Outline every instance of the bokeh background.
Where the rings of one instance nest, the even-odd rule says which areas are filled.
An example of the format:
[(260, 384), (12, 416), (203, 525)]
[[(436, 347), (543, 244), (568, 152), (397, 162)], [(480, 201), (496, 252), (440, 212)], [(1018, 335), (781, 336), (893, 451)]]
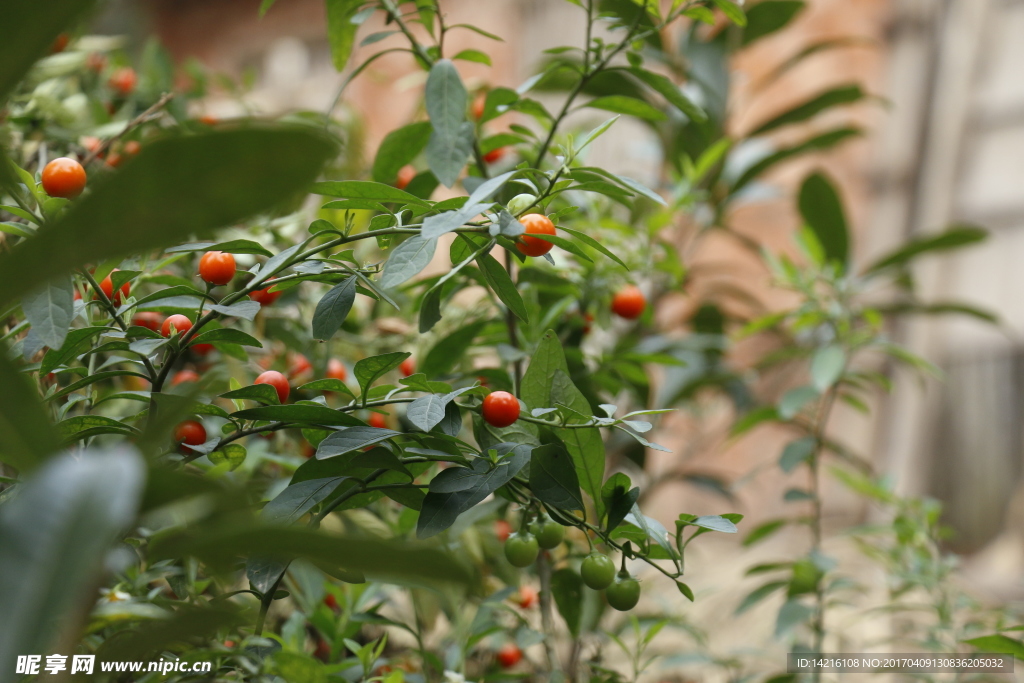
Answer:
[[(894, 337), (942, 368), (945, 378), (923, 380), (907, 372), (890, 396), (879, 395), (871, 417), (840, 409), (833, 422), (833, 434), (894, 479), (900, 493), (939, 497), (954, 533), (948, 547), (962, 556), (962, 577), (983, 599), (999, 604), (1024, 598), (1024, 483), (1021, 478), (1024, 365), (1020, 336), (1024, 323), (1024, 21), (1024, 3), (1019, 0), (810, 0), (792, 26), (758, 43), (733, 64), (733, 132), (739, 133), (826, 88), (854, 82), (873, 95), (868, 103), (835, 111), (789, 133), (795, 140), (844, 122), (863, 126), (866, 135), (829, 152), (780, 167), (754, 202), (736, 210), (735, 229), (775, 249), (789, 249), (797, 223), (791, 195), (811, 167), (824, 167), (841, 186), (855, 231), (857, 257), (863, 263), (907, 239), (961, 222), (984, 226), (992, 235), (983, 246), (929, 259), (913, 271), (923, 300), (964, 300), (1000, 316), (998, 327), (955, 316), (916, 318), (893, 330)], [(154, 34), (180, 64), (193, 59), (245, 86), (239, 91), (214, 88), (195, 113), (225, 118), (249, 112), (275, 114), (297, 109), (328, 110), (344, 77), (331, 65), (322, 0), (280, 0), (260, 19), (256, 0), (115, 0), (96, 23), (97, 32), (124, 35), (135, 49)], [(740, 511), (754, 524), (783, 515), (781, 496), (788, 482), (774, 465), (788, 434), (764, 428), (737, 442), (727, 439), (730, 408), (723, 398), (708, 397), (700, 409), (666, 419), (653, 440), (672, 446), (675, 453), (648, 458), (645, 510), (667, 522), (684, 509), (705, 514)], [(519, 85), (533, 72), (544, 49), (583, 40), (583, 14), (570, 3), (553, 0), (442, 0), (450, 23), (469, 22), (503, 36), (500, 44), (468, 31), (452, 34), (450, 49), (478, 48), (492, 54), (493, 66), (460, 62), (460, 72), (470, 88)], [(406, 54), (380, 59), (349, 87), (334, 114), (348, 123), (351, 160), (370, 159), (384, 135), (416, 115), (424, 76)], [(656, 321), (665, 332), (684, 334), (696, 304), (738, 285), (755, 292), (769, 308), (786, 303), (757, 261), (730, 243), (711, 238), (693, 256), (696, 289), (665, 298)], [(743, 584), (742, 570), (754, 561), (769, 561), (807, 543), (799, 529), (749, 551), (730, 538), (706, 544), (692, 561), (693, 582), (704, 594), (691, 609), (695, 618), (716, 619), (731, 610)], [(658, 169), (660, 148), (644, 126), (623, 120), (596, 147), (596, 163), (644, 180)], [(826, 495), (831, 552), (844, 555), (843, 528), (872, 519), (873, 510), (837, 487)], [(768, 601), (722, 632), (723, 643), (753, 641), (765, 634), (757, 619), (771, 620), (778, 605)], [(843, 42), (771, 80), (772, 71), (805, 46), (826, 41)], [(732, 501), (684, 481), (683, 473), (710, 473), (727, 481)], [(675, 592), (647, 596), (669, 608), (685, 605)], [(883, 622), (859, 622), (850, 631), (878, 632)], [(357, 49), (349, 68), (381, 45)], [(737, 362), (760, 351), (739, 345)], [(714, 575), (701, 574), (701, 564), (714, 565)], [(717, 556), (714, 563), (701, 563), (700, 553)], [(384, 29), (370, 22), (360, 35)], [(738, 305), (723, 295), (722, 306)]]

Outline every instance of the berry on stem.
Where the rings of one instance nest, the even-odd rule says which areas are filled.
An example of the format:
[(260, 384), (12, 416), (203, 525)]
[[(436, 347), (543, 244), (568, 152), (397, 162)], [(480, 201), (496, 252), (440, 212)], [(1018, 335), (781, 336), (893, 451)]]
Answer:
[(129, 296), (130, 288), (130, 283), (125, 282), (116, 294), (113, 289), (112, 274), (119, 271), (115, 268), (111, 273), (99, 283), (101, 289), (106, 297), (115, 304), (119, 304)]
[(520, 531), (510, 536), (505, 543), (504, 550), (506, 558), (513, 566), (521, 568), (528, 566), (535, 562), (539, 553), (539, 546), (536, 537), (527, 531)]
[(639, 582), (626, 571), (622, 569), (617, 576), (615, 582), (606, 589), (605, 595), (609, 605), (619, 611), (629, 611), (638, 603), (641, 591)]
[(584, 559), (581, 565), (581, 575), (585, 584), (592, 589), (597, 590), (605, 589), (612, 584), (615, 578), (615, 565), (609, 557), (600, 553), (594, 552)]
[(231, 254), (218, 251), (211, 251), (205, 253), (201, 258), (199, 264), (199, 275), (205, 281), (213, 285), (226, 285), (233, 279), (236, 269), (235, 257)]
[(184, 334), (190, 330), (193, 323), (187, 316), (180, 314), (174, 314), (165, 319), (161, 327), (161, 334), (165, 337), (170, 337), (173, 330), (176, 330), (179, 336)]
[(548, 253), (554, 245), (550, 242), (540, 238), (529, 236), (533, 234), (555, 235), (556, 231), (553, 223), (548, 217), (541, 214), (533, 213), (521, 217), (519, 221), (525, 227), (525, 233), (519, 237), (519, 250), (527, 256), (538, 257)]
[(537, 537), (539, 546), (544, 549), (552, 549), (559, 546), (565, 538), (565, 528), (566, 527), (546, 517), (530, 524), (530, 531)]
[(108, 85), (115, 93), (121, 97), (127, 97), (134, 91), (137, 81), (137, 76), (135, 71), (130, 67), (121, 67), (114, 71), (108, 81)]
[(270, 306), (282, 295), (283, 291), (269, 291), (273, 284), (268, 284), (268, 286), (263, 289), (257, 290), (252, 292), (248, 295), (250, 299), (256, 301), (262, 305), (260, 306)]
[(287, 379), (281, 372), (270, 370), (259, 375), (253, 384), (268, 384), (274, 387), (276, 391), (281, 405), (286, 402), (290, 392), (290, 387)]
[(399, 367), (399, 370), (403, 377), (408, 377), (415, 373), (416, 369), (415, 362), (411, 356), (402, 361)]
[[(175, 442), (181, 445), (189, 445), (196, 446), (205, 443), (207, 436), (206, 430), (202, 423), (195, 420), (186, 420), (177, 425), (174, 431), (173, 437)], [(181, 451), (185, 453), (190, 453), (189, 449), (181, 447)]]
[(67, 157), (59, 157), (48, 162), (41, 173), (41, 178), (43, 189), (49, 196), (70, 199), (77, 197), (85, 187), (87, 176), (85, 170), (78, 161)]
[(417, 175), (416, 169), (410, 165), (406, 165), (399, 169), (395, 183), (395, 187), (398, 189), (404, 190), (412, 181)]
[(133, 325), (144, 327), (153, 331), (158, 332), (164, 319), (159, 313), (150, 311), (142, 311), (134, 315), (131, 321)]
[(183, 383), (192, 382), (197, 382), (200, 380), (200, 376), (194, 371), (187, 368), (176, 373), (170, 383), (172, 387), (177, 386)]
[(501, 428), (509, 426), (518, 420), (520, 413), (520, 405), (518, 399), (507, 391), (494, 391), (484, 398), (482, 406), (483, 419), (490, 425)]

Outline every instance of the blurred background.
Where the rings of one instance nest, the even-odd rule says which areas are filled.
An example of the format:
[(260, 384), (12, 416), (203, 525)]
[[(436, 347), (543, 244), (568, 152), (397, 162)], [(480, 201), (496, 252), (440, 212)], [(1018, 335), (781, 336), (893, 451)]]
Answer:
[[(921, 316), (894, 329), (893, 336), (943, 369), (943, 380), (898, 376), (894, 394), (879, 397), (871, 417), (839, 410), (833, 423), (833, 434), (895, 481), (899, 492), (940, 498), (953, 533), (948, 546), (964, 558), (963, 575), (988, 601), (1009, 601), (1024, 598), (1024, 486), (1021, 479), (1024, 366), (1019, 337), (1024, 326), (1024, 61), (1024, 3), (1019, 0), (809, 0), (793, 25), (745, 50), (732, 65), (732, 132), (740, 133), (824, 89), (855, 83), (871, 95), (868, 102), (836, 111), (791, 131), (795, 140), (806, 137), (808, 127), (829, 128), (845, 122), (863, 127), (865, 135), (836, 149), (781, 167), (732, 218), (737, 230), (774, 249), (789, 249), (798, 220), (793, 210), (792, 193), (809, 170), (821, 166), (840, 182), (856, 235), (856, 256), (862, 264), (910, 237), (938, 231), (956, 222), (979, 225), (992, 233), (982, 246), (928, 260), (914, 271), (922, 300), (963, 300), (999, 316), (998, 327), (957, 316)], [(331, 65), (322, 0), (280, 0), (260, 19), (256, 0), (115, 0), (98, 20), (97, 32), (124, 35), (139, 51), (149, 36), (156, 36), (179, 64), (194, 60), (244, 86), (240, 89), (212, 88), (196, 114), (228, 118), (248, 111), (274, 114), (297, 109), (328, 110), (345, 76)], [(713, 404), (705, 411), (666, 419), (656, 439), (676, 452), (648, 458), (648, 513), (670, 521), (682, 507), (707, 514), (738, 510), (753, 524), (781, 515), (785, 476), (773, 466), (788, 436), (765, 428), (740, 441), (730, 441)], [(454, 32), (448, 50), (483, 49), (493, 56), (493, 66), (460, 62), (459, 69), (469, 88), (517, 87), (533, 72), (544, 49), (583, 40), (583, 15), (572, 3), (549, 0), (443, 0), (450, 24), (469, 22), (503, 36), (501, 43), (469, 31)], [(424, 75), (405, 53), (381, 58), (351, 84), (333, 114), (347, 122), (352, 160), (371, 159), (383, 135), (417, 115)], [(710, 272), (689, 291), (665, 298), (656, 320), (666, 333), (684, 334), (697, 304), (736, 283), (759, 295), (766, 306), (785, 304), (785, 295), (769, 291), (769, 275), (734, 244), (712, 238), (692, 257), (695, 271), (703, 263)], [(645, 126), (623, 119), (595, 150), (597, 163), (652, 184), (661, 148)], [(780, 555), (779, 544), (807, 542), (795, 531), (753, 551), (727, 539), (700, 549), (709, 554), (747, 553), (731, 577), (715, 561), (716, 576), (701, 576), (697, 559), (694, 580), (712, 595), (691, 609), (713, 616), (721, 607), (712, 594), (742, 577), (750, 561)], [(828, 497), (828, 522), (834, 531), (871, 519), (872, 510), (837, 487)], [(680, 472), (707, 473), (728, 482), (734, 502), (683, 481)], [(779, 66), (808, 45), (830, 47), (775, 78)], [(380, 47), (384, 42), (357, 49), (349, 68)], [(360, 36), (384, 30), (371, 19)], [(559, 101), (558, 93), (537, 95)]]

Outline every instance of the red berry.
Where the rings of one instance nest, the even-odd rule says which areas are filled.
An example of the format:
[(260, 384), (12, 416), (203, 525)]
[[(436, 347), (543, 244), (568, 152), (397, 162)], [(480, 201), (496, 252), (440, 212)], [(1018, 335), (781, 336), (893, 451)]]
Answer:
[(306, 356), (300, 353), (296, 353), (292, 355), (288, 370), (289, 376), (293, 378), (311, 373), (313, 368), (310, 362)]
[[(110, 274), (100, 282), (100, 288), (108, 299), (115, 304), (120, 304), (123, 299), (127, 299), (130, 291), (130, 283), (125, 282), (116, 294), (113, 289), (112, 274), (119, 271), (115, 268)], [(93, 298), (99, 298), (98, 296)]]
[(646, 300), (639, 288), (633, 285), (629, 285), (616, 293), (612, 301), (611, 308), (613, 312), (623, 318), (632, 320), (637, 318), (644, 312), (646, 305)]
[(137, 76), (135, 71), (130, 67), (124, 67), (116, 69), (107, 82), (109, 86), (118, 96), (127, 97), (134, 91), (137, 81)]
[(205, 343), (201, 343), (197, 344), (194, 344), (189, 347), (194, 353), (200, 356), (205, 356), (212, 352), (215, 348), (213, 344)]
[(404, 190), (417, 175), (416, 169), (410, 165), (405, 165), (398, 172), (395, 184), (396, 188)]
[(415, 361), (410, 357), (403, 360), (399, 367), (399, 370), (403, 377), (408, 377), (415, 373), (416, 369)]
[(347, 371), (345, 365), (337, 359), (332, 358), (328, 361), (327, 370), (327, 377), (330, 378), (345, 381), (347, 375)]
[(205, 125), (212, 126), (218, 123), (218, 118), (215, 116), (209, 114), (205, 114), (199, 118), (199, 121)]
[(548, 253), (554, 247), (553, 243), (537, 237), (530, 237), (531, 234), (552, 235), (556, 234), (555, 226), (549, 218), (541, 214), (534, 213), (522, 216), (519, 220), (525, 229), (525, 234), (519, 237), (519, 249), (525, 256), (538, 257)]
[(503, 519), (497, 519), (494, 524), (494, 528), (495, 534), (499, 541), (503, 543), (508, 540), (512, 533), (512, 527), (510, 523)]
[[(207, 436), (206, 430), (202, 423), (194, 420), (188, 420), (178, 424), (174, 431), (174, 442), (181, 444), (185, 444), (195, 446), (205, 443)], [(182, 448), (182, 452), (189, 453), (190, 449)]]
[(324, 604), (333, 610), (338, 610), (339, 606), (336, 598), (333, 594), (329, 593), (324, 597), (323, 602)]
[(254, 382), (256, 384), (268, 384), (272, 386), (276, 389), (280, 403), (283, 404), (286, 402), (290, 392), (290, 387), (287, 379), (281, 372), (270, 370), (259, 375)]
[(51, 46), (51, 54), (63, 52), (66, 48), (69, 42), (70, 38), (67, 33), (60, 33)]
[(283, 292), (279, 291), (271, 292), (270, 289), (273, 285), (269, 284), (266, 288), (252, 292), (248, 295), (250, 299), (256, 301), (262, 305), (260, 306), (270, 306), (280, 297)]
[(482, 118), (485, 112), (486, 100), (486, 93), (481, 91), (474, 99), (471, 110), (473, 118), (478, 119)]
[(190, 330), (193, 323), (187, 316), (180, 314), (174, 314), (165, 319), (161, 327), (161, 334), (165, 337), (171, 337), (172, 330), (176, 330), (179, 336), (184, 334)]
[(183, 383), (190, 382), (197, 382), (200, 380), (200, 376), (193, 370), (186, 369), (177, 372), (171, 381), (171, 386), (176, 386)]
[(522, 652), (516, 644), (512, 643), (508, 643), (500, 648), (497, 653), (497, 659), (503, 668), (510, 668), (516, 665), (522, 658)]
[(132, 319), (132, 324), (137, 326), (144, 327), (153, 331), (159, 331), (163, 320), (163, 316), (156, 312), (144, 311), (136, 314)]
[(41, 175), (41, 179), (44, 191), (52, 197), (58, 197), (72, 199), (78, 196), (86, 185), (86, 172), (78, 161), (65, 157), (61, 157), (51, 160), (44, 168)]
[(518, 604), (523, 609), (528, 609), (536, 605), (539, 600), (539, 594), (536, 589), (530, 586), (523, 586), (519, 589), (518, 596)]
[(385, 416), (376, 412), (371, 414), (368, 420), (368, 426), (380, 429), (387, 429), (387, 421)]
[(122, 163), (123, 159), (122, 155), (117, 152), (111, 152), (107, 157), (105, 163), (112, 168), (116, 168)]
[(483, 399), (482, 411), (484, 420), (493, 426), (501, 428), (506, 427), (516, 422), (520, 414), (520, 405), (516, 397), (506, 391), (494, 391)]
[(137, 154), (141, 151), (141, 145), (138, 141), (132, 140), (125, 143), (123, 150), (126, 154), (133, 155), (133, 156)]
[(506, 147), (499, 147), (484, 154), (483, 158), (486, 163), (490, 164), (494, 163), (498, 161), (505, 156), (506, 151)]
[(107, 62), (106, 56), (101, 53), (90, 53), (86, 59), (86, 67), (98, 74), (105, 69)]
[(201, 278), (208, 283), (215, 285), (226, 285), (233, 279), (236, 269), (235, 257), (231, 254), (218, 251), (211, 251), (205, 253), (201, 258), (199, 264), (199, 273)]

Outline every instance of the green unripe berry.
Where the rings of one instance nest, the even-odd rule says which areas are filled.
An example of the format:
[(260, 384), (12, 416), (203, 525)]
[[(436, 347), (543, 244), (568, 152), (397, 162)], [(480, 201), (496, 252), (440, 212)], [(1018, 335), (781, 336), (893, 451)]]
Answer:
[(581, 565), (581, 575), (585, 584), (589, 587), (595, 590), (602, 590), (608, 587), (613, 583), (615, 576), (615, 566), (612, 560), (605, 555), (595, 552), (584, 559)]
[(528, 566), (536, 560), (539, 553), (539, 547), (537, 539), (534, 535), (528, 532), (521, 531), (509, 537), (505, 544), (504, 549), (505, 555), (507, 559), (513, 566), (521, 568)]
[(565, 527), (562, 525), (550, 519), (543, 519), (530, 524), (530, 531), (536, 536), (540, 548), (545, 549), (552, 549), (558, 547), (564, 539), (565, 535)]
[(531, 194), (519, 194), (512, 198), (507, 205), (508, 210), (512, 215), (516, 215), (531, 206), (536, 201), (536, 197)]
[(615, 582), (606, 589), (605, 594), (609, 605), (619, 611), (628, 611), (635, 607), (638, 603), (641, 591), (639, 582), (626, 571), (621, 571), (616, 578)]

